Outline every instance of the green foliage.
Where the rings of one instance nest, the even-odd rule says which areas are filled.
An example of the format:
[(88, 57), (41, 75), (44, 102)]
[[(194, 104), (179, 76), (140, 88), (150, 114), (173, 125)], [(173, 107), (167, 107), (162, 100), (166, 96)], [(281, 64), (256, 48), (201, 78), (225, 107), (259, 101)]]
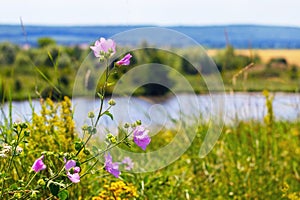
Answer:
[[(68, 188), (68, 191), (62, 188), (67, 186), (64, 182), (69, 180), (64, 176), (56, 181), (50, 181), (45, 178), (63, 168), (64, 162), (62, 157), (74, 155), (81, 150), (85, 154), (80, 154), (80, 158), (90, 155), (88, 149), (84, 145), (84, 141), (76, 135), (72, 114), (70, 98), (66, 98), (61, 102), (55, 103), (49, 99), (41, 100), (41, 109), (39, 113), (32, 111), (32, 122), (16, 124), (11, 130), (9, 124), (0, 127), (0, 136), (8, 136), (1, 139), (0, 145), (3, 151), (4, 142), (11, 145), (14, 153), (1, 158), (0, 169), (10, 169), (0, 175), (1, 180), (0, 185), (5, 184), (2, 194), (6, 195), (2, 199), (17, 197), (28, 198), (47, 198), (52, 194), (61, 199), (109, 199), (116, 197), (134, 199), (252, 199), (298, 199), (300, 190), (299, 179), (300, 155), (300, 121), (291, 122), (275, 121), (273, 115), (272, 97), (265, 91), (267, 113), (264, 122), (248, 121), (236, 121), (236, 124), (224, 127), (221, 137), (212, 151), (203, 159), (198, 158), (198, 153), (208, 129), (211, 124), (207, 123), (195, 124), (186, 130), (197, 133), (196, 137), (187, 151), (176, 161), (170, 165), (155, 172), (136, 174), (123, 173), (121, 181), (103, 176), (103, 166), (99, 165), (89, 175), (82, 178), (80, 184)], [(152, 138), (151, 150), (158, 150), (172, 141), (178, 130), (163, 130)], [(32, 177), (33, 173), (28, 173), (34, 160), (42, 154), (46, 155), (45, 163), (49, 169), (38, 174), (32, 181), (27, 190), (23, 190), (26, 186), (26, 181)], [(94, 134), (93, 127), (89, 126), (85, 129), (88, 136)], [(110, 135), (110, 144), (116, 143), (117, 137)], [(90, 165), (81, 164), (82, 170), (88, 169)], [(14, 161), (9, 168), (10, 159), (13, 155)], [(18, 153), (17, 148), (23, 148), (23, 153)], [(44, 188), (37, 193), (35, 189), (40, 187)], [(94, 118), (94, 114), (90, 112), (89, 117)], [(103, 115), (110, 113), (104, 110)]]
[(240, 69), (246, 66), (252, 62), (260, 63), (259, 58), (257, 55), (254, 59), (252, 59), (249, 57), (241, 55), (236, 55), (233, 47), (231, 46), (227, 46), (225, 50), (219, 52), (214, 58), (214, 59), (219, 70), (219, 71), (232, 70), (236, 69)]
[[(69, 47), (58, 46), (53, 42), (44, 42), (41, 48), (22, 49), (10, 43), (0, 43), (0, 73), (4, 81), (2, 85), (2, 96), (7, 96), (7, 91), (11, 90), (12, 99), (19, 100), (26, 99), (29, 95), (34, 98), (39, 97), (49, 97), (53, 96), (60, 97), (66, 95), (70, 96), (72, 91), (72, 84), (77, 71), (81, 64), (89, 52), (89, 48), (85, 49), (79, 46)], [(201, 75), (206, 76), (214, 72), (209, 66), (208, 61), (203, 52), (196, 48), (190, 47), (179, 49), (171, 49), (173, 53), (167, 51), (150, 48), (148, 44), (145, 42), (140, 46), (145, 49), (139, 49), (132, 52), (133, 57), (131, 61), (131, 66), (119, 68), (111, 75), (110, 82), (115, 83), (128, 71), (132, 68), (143, 64), (156, 63), (162, 64), (171, 68), (168, 71), (160, 69), (154, 67), (138, 77), (133, 75), (131, 78), (133, 84), (139, 81), (139, 77), (145, 77), (148, 82), (154, 79), (163, 80), (170, 89), (176, 89), (176, 91), (185, 91), (181, 84), (177, 84), (177, 73), (183, 75), (191, 84), (195, 92), (200, 93), (207, 93), (207, 86)], [(219, 52), (214, 58), (218, 68), (222, 73), (225, 89), (232, 90), (232, 76), (240, 69), (252, 62), (260, 69), (247, 71), (247, 81), (242, 84), (236, 84), (233, 91), (260, 91), (267, 89), (270, 91), (283, 91), (294, 92), (299, 90), (299, 84), (297, 80), (298, 74), (298, 67), (293, 65), (289, 66), (285, 59), (280, 57), (274, 58), (268, 63), (262, 63), (257, 55), (249, 57), (237, 55), (233, 47), (230, 46), (223, 50), (219, 50)], [(134, 95), (165, 95), (170, 91), (165, 88), (157, 84), (149, 84), (136, 90)], [(98, 82), (98, 77), (95, 77), (95, 73), (91, 72), (88, 78), (82, 77), (82, 82), (85, 87), (92, 92), (102, 84), (103, 78)], [(106, 89), (109, 94), (113, 91), (113, 84)], [(194, 69), (196, 65), (200, 69)], [(91, 60), (91, 65), (94, 65)]]
[(20, 67), (27, 67), (31, 65), (31, 60), (29, 56), (25, 52), (21, 51), (17, 54), (15, 62), (15, 66), (19, 68)]
[(19, 49), (18, 46), (12, 44), (7, 42), (3, 42), (5, 43), (0, 43), (0, 64), (3, 65), (12, 65), (15, 61), (17, 53)]
[(292, 65), (290, 71), (290, 79), (295, 80), (297, 80), (299, 76), (298, 71), (298, 69), (299, 67), (295, 65)]
[(18, 79), (15, 80), (15, 85), (14, 89), (16, 92), (20, 92), (21, 91), (23, 86), (22, 87), (22, 82)]
[(56, 41), (51, 38), (45, 37), (43, 38), (39, 38), (37, 42), (38, 43), (38, 47), (41, 48), (48, 47), (46, 46), (52, 45), (56, 45)]
[(66, 68), (71, 66), (71, 58), (66, 54), (61, 54), (58, 59), (58, 60), (57, 64), (59, 68)]
[[(284, 192), (288, 195), (298, 195), (300, 191), (299, 178), (300, 157), (299, 122), (283, 122), (273, 121), (272, 130), (272, 135), (270, 135), (265, 123), (260, 122), (250, 121), (237, 121), (234, 126), (224, 126), (221, 137), (211, 152), (205, 158), (201, 159), (197, 156), (209, 126), (208, 124), (201, 124), (190, 127), (189, 131), (197, 131), (197, 135), (189, 149), (176, 161), (163, 169), (151, 173), (137, 174), (125, 178), (126, 181), (134, 184), (137, 188), (140, 199), (188, 199), (209, 199), (281, 199), (283, 192), (280, 190), (286, 181), (289, 185), (289, 192)], [(152, 148), (157, 149), (161, 148), (172, 140), (177, 130), (165, 130), (158, 134), (157, 140), (153, 138)]]
[(286, 59), (285, 58), (277, 57), (279, 58), (274, 58), (270, 59), (269, 63), (267, 64), (274, 64), (272, 63), (279, 64), (288, 65), (288, 63)]

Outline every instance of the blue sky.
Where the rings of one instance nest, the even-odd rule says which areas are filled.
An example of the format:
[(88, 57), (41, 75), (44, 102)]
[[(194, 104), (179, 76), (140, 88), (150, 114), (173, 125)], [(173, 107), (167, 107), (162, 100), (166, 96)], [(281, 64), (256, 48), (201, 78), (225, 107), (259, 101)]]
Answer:
[(52, 25), (114, 25), (119, 24), (126, 25), (143, 24), (160, 25), (164, 26), (169, 25), (212, 25), (235, 24), (256, 24), (271, 25), (300, 26), (300, 1), (294, 0), (218, 0), (126, 0), (51, 0), (47, 1), (37, 0), (1, 0), (0, 5), (0, 24), (19, 24), (19, 19), (21, 16), (25, 24)]

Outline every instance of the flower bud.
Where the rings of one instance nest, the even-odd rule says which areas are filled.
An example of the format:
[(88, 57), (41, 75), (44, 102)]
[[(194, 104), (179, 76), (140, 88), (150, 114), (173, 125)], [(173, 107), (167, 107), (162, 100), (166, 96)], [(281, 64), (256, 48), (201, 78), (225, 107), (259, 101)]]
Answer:
[(113, 144), (115, 144), (117, 141), (115, 136), (113, 136), (110, 132), (108, 135), (107, 133), (107, 138), (109, 141), (110, 142)]
[(85, 124), (81, 127), (83, 131), (87, 131), (88, 130), (88, 126), (89, 125)]
[(21, 122), (20, 127), (24, 129), (28, 128), (28, 125), (26, 123), (22, 123)]
[(116, 103), (114, 99), (110, 99), (108, 102), (108, 104), (112, 106), (116, 105)]
[(142, 124), (141, 120), (137, 120), (136, 123), (137, 126), (140, 126)]
[(86, 155), (90, 155), (90, 151), (88, 149), (84, 149), (83, 153)]
[(124, 126), (124, 128), (129, 128), (130, 126), (130, 124), (129, 123), (125, 123)]
[(94, 111), (93, 113), (92, 111), (88, 113), (88, 117), (90, 118), (94, 118), (95, 116)]
[(77, 150), (81, 149), (82, 145), (82, 142), (76, 141), (75, 144), (75, 150), (79, 151)]
[(18, 128), (19, 124), (20, 123), (14, 123), (13, 126), (13, 128), (16, 128), (14, 129)]
[(110, 138), (115, 137), (110, 133), (107, 134), (107, 139), (112, 139)]

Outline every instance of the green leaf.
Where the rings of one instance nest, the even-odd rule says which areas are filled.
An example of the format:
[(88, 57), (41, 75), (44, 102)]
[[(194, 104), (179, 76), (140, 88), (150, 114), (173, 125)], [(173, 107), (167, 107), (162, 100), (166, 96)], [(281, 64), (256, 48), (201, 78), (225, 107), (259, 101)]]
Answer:
[(100, 99), (103, 100), (104, 98), (104, 96), (98, 92), (97, 94)]
[(109, 111), (105, 111), (102, 115), (106, 115), (109, 116), (113, 121), (113, 116)]
[(17, 190), (18, 188), (17, 184), (15, 183), (11, 185), (10, 188), (12, 190)]
[(59, 192), (59, 188), (60, 189), (59, 185), (54, 184), (56, 183), (51, 183), (49, 186), (50, 191), (52, 195), (57, 196)]
[(60, 200), (67, 200), (69, 196), (69, 194), (67, 190), (62, 190), (62, 191), (58, 193), (58, 196)]

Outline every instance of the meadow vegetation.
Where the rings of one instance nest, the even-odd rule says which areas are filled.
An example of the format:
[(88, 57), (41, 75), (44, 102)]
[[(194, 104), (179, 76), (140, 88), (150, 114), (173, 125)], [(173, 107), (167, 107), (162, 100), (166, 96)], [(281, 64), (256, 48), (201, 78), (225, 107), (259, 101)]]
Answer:
[[(267, 111), (263, 121), (249, 121), (237, 120), (232, 124), (223, 126), (221, 136), (211, 152), (204, 158), (199, 158), (199, 150), (211, 123), (204, 120), (186, 127), (186, 131), (196, 133), (191, 145), (181, 157), (170, 165), (154, 172), (140, 173), (122, 172), (120, 177), (109, 174), (101, 163), (81, 162), (79, 160), (88, 160), (99, 152), (97, 140), (85, 140), (88, 134), (83, 136), (75, 125), (70, 98), (75, 75), (82, 61), (90, 51), (80, 47), (65, 47), (57, 45), (50, 39), (40, 39), (38, 47), (26, 49), (7, 43), (0, 44), (0, 97), (9, 104), (9, 113), (6, 117), (1, 111), (4, 119), (0, 124), (0, 189), (0, 197), (7, 199), (125, 199), (283, 199), (295, 200), (300, 198), (300, 120), (290, 121), (275, 120), (273, 110), (273, 100), (271, 92), (263, 91)], [(258, 56), (238, 55), (232, 47), (228, 47), (213, 56), (224, 81), (226, 90), (237, 91), (259, 91), (266, 89), (273, 91), (298, 91), (298, 67), (289, 63), (284, 57), (273, 58), (266, 63)], [(131, 68), (142, 63), (156, 62), (171, 66), (181, 72), (193, 85), (196, 92), (207, 92), (207, 90), (190, 64), (180, 57), (148, 48), (147, 50), (130, 52), (133, 56)], [(32, 110), (31, 120), (22, 122), (13, 122), (10, 112), (13, 112), (11, 105), (12, 101), (29, 98), (40, 98), (41, 111)], [(65, 175), (55, 179), (64, 170), (65, 158), (76, 158), (80, 168), (88, 173), (82, 175), (79, 184), (66, 184), (74, 181)], [(154, 151), (169, 143), (178, 132), (173, 128), (162, 130), (152, 137), (146, 152)], [(167, 91), (157, 94), (157, 84), (139, 89), (135, 95), (164, 95)], [(251, 62), (255, 64), (237, 79), (238, 83), (234, 85), (231, 78)], [(106, 142), (109, 148), (118, 142), (122, 135), (114, 136), (107, 134)], [(41, 166), (35, 175), (31, 169), (33, 165), (42, 154), (40, 161), (48, 166), (46, 170)], [(130, 68), (120, 68), (111, 78), (117, 80)], [(94, 126), (81, 128), (91, 135), (95, 132)], [(175, 84), (171, 74), (162, 74), (171, 84)], [(122, 148), (129, 148), (126, 138), (120, 142)], [(109, 109), (99, 115), (110, 116)], [(94, 113), (88, 113), (87, 118), (94, 119)], [(193, 52), (192, 48), (178, 50), (179, 51)], [(143, 151), (136, 146), (131, 151)], [(149, 73), (150, 78), (155, 75), (155, 71)], [(111, 92), (113, 88), (107, 87), (107, 93)], [(85, 141), (90, 141), (89, 145), (85, 145)], [(54, 179), (46, 179), (49, 175)], [(120, 132), (125, 129), (120, 126)], [(71, 172), (76, 173), (73, 167)]]
[[(300, 199), (300, 121), (289, 122), (285, 121), (274, 121), (272, 109), (272, 98), (266, 94), (266, 104), (268, 111), (263, 122), (257, 121), (237, 121), (232, 125), (227, 125), (223, 128), (221, 136), (211, 152), (204, 159), (198, 156), (200, 149), (210, 123), (201, 122), (188, 127), (187, 131), (196, 132), (196, 137), (189, 148), (180, 158), (170, 165), (154, 172), (133, 174), (124, 172), (119, 179), (103, 174), (104, 169), (100, 164), (90, 172), (88, 176), (82, 177), (81, 182), (68, 188), (68, 199), (92, 199), (96, 200), (103, 199), (292, 199)], [(81, 141), (75, 129), (72, 118), (69, 99), (55, 103), (49, 99), (41, 102), (42, 110), (39, 114), (33, 110), (31, 122), (26, 122), (26, 130), (29, 134), (19, 146), (24, 152), (17, 153), (12, 167), (7, 173), (0, 175), (6, 177), (6, 186), (10, 191), (10, 196), (14, 199), (22, 199), (24, 191), (21, 189), (32, 174), (29, 169), (37, 156), (44, 154), (47, 158), (46, 165), (53, 166), (59, 166), (60, 160), (55, 164), (56, 159), (62, 159), (66, 151), (73, 155), (76, 151), (76, 145)], [(170, 129), (161, 131), (153, 137), (148, 152), (158, 149), (171, 141), (177, 131)], [(13, 131), (14, 127), (3, 123), (0, 128), (2, 145), (4, 141), (9, 144), (17, 139)], [(44, 181), (39, 174), (32, 183), (45, 188), (43, 193), (36, 194), (37, 197), (49, 195)], [(93, 145), (86, 148), (81, 158), (87, 157), (93, 153)], [(1, 169), (7, 165), (6, 157), (1, 157)], [(82, 165), (82, 170), (91, 167)], [(20, 177), (20, 173), (26, 175)], [(52, 171), (45, 171), (46, 174)]]

